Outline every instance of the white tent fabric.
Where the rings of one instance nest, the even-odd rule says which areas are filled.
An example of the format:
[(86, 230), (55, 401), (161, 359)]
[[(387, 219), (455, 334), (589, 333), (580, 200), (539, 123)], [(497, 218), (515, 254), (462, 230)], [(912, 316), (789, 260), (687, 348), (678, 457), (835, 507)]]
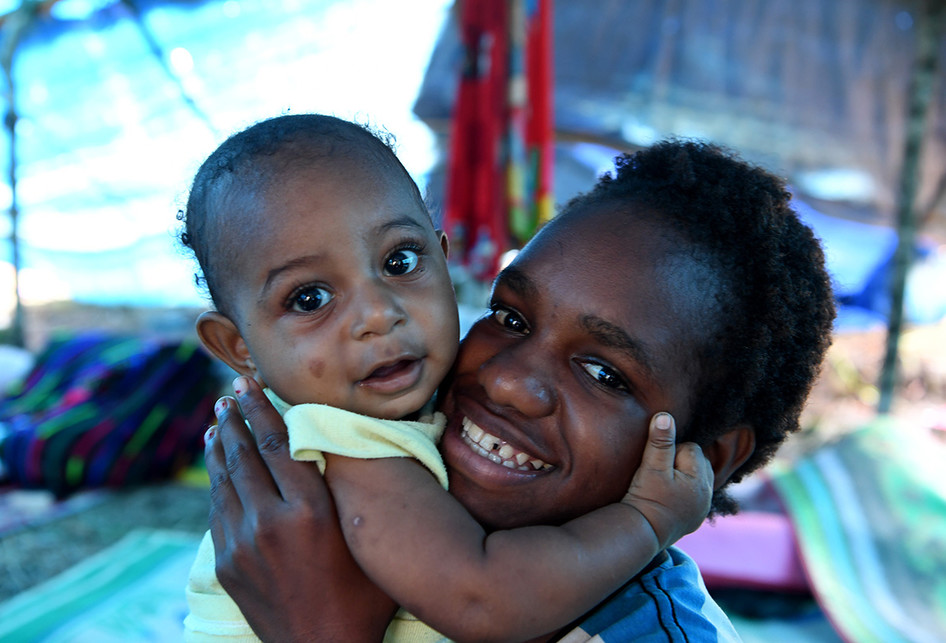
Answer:
[[(434, 159), (434, 141), (427, 127), (410, 111), (437, 36), (451, 4), (450, 0), (415, 0), (408, 12), (401, 4), (379, 0), (249, 0), (137, 1), (125, 2), (61, 0), (39, 16), (19, 46), (12, 70), (16, 89), (19, 229), (23, 265), (22, 290), (26, 301), (62, 298), (101, 304), (201, 305), (203, 301), (192, 280), (193, 267), (175, 242), (176, 216), (196, 167), (221, 139), (259, 119), (287, 112), (320, 111), (386, 128), (397, 137), (399, 155), (420, 184)], [(0, 240), (0, 328), (12, 293), (11, 243)], [(8, 174), (9, 136), (0, 136), (0, 172)], [(0, 208), (9, 208), (10, 190), (5, 180), (0, 187)], [(9, 217), (0, 216), (0, 238), (11, 234)]]

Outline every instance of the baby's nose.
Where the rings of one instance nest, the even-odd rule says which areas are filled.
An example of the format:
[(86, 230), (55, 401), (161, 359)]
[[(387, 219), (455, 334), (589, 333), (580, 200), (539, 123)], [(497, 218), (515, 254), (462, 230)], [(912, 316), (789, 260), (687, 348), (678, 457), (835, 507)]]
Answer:
[(359, 294), (354, 306), (354, 314), (351, 326), (352, 337), (356, 339), (364, 339), (377, 335), (384, 335), (389, 333), (397, 326), (407, 322), (407, 314), (398, 297), (388, 289), (383, 287), (364, 288)]

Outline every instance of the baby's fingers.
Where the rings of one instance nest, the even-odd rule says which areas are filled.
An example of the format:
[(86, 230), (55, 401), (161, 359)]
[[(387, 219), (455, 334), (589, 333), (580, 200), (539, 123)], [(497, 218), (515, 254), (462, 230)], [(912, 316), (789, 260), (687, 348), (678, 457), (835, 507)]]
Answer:
[(676, 451), (675, 438), (675, 422), (672, 415), (662, 412), (654, 415), (651, 419), (648, 438), (642, 458), (641, 469), (672, 474), (674, 467)]
[(710, 462), (699, 445), (691, 442), (679, 444), (677, 448), (676, 467), (678, 472), (691, 480), (694, 487), (700, 489), (700, 493), (711, 500), (715, 483), (715, 472)]
[(693, 442), (686, 442), (677, 445), (676, 452), (675, 466), (677, 470), (692, 477), (698, 478), (702, 478), (708, 475), (712, 476), (712, 468), (710, 463), (700, 446)]

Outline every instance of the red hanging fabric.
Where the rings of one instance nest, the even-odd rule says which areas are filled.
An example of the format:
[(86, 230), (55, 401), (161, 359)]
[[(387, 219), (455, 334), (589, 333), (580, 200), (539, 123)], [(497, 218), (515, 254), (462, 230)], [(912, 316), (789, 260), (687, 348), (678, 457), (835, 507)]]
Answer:
[(509, 229), (519, 246), (527, 242), (540, 226), (552, 217), (553, 204), (552, 183), (553, 162), (551, 12), (551, 0), (509, 0), (512, 6), (509, 90), (509, 116), (507, 174), (507, 200)]
[(459, 254), (459, 259), (477, 279), (488, 280), (495, 274), (498, 257), (508, 244), (503, 204), (501, 140), (505, 120), (506, 36), (506, 0), (474, 0), (460, 3), (460, 36), (465, 55), (452, 124), (450, 161), (447, 182), (447, 201), (445, 226), (453, 247)]
[[(554, 86), (552, 0), (532, 0), (528, 25), (528, 50), (527, 57), (530, 113), (527, 123), (526, 140), (530, 163), (532, 182), (529, 190), (533, 212), (533, 228), (529, 236), (554, 216), (553, 176), (554, 172)], [(523, 244), (528, 239), (522, 239)]]
[(489, 281), (496, 275), (502, 253), (530, 238), (538, 224), (551, 217), (551, 0), (474, 0), (459, 3), (459, 33), (465, 56), (452, 123), (446, 197), (445, 228), (451, 240), (452, 255), (478, 280)]

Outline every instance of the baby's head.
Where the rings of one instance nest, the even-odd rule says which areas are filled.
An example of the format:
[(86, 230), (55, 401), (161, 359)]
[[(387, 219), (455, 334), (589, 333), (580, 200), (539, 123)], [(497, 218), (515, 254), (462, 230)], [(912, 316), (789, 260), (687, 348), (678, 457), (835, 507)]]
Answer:
[(230, 137), (202, 164), (193, 182), (183, 219), (182, 242), (194, 252), (215, 310), (201, 315), (196, 328), (205, 346), (235, 370), (258, 380), (291, 404), (322, 403), (377, 417), (398, 418), (416, 411), (428, 401), (455, 358), (459, 332), (457, 307), (446, 264), (446, 238), (434, 226), (418, 189), (387, 143), (360, 125), (325, 115), (289, 115), (266, 120)]

